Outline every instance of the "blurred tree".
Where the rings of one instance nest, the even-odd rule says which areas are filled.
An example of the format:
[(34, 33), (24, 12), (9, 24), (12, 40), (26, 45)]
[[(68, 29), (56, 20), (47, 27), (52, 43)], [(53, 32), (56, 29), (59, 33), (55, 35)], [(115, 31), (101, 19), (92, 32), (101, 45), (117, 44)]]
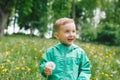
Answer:
[[(51, 25), (57, 19), (63, 17), (70, 17), (74, 18), (75, 21), (78, 28), (77, 29), (81, 28), (80, 35), (83, 34), (82, 36), (85, 37), (81, 39), (83, 39), (89, 37), (89, 40), (94, 40), (96, 37), (96, 32), (94, 28), (91, 27), (93, 27), (92, 23), (94, 15), (93, 12), (96, 8), (98, 8), (106, 13), (106, 18), (101, 20), (100, 23), (100, 25), (102, 25), (97, 27), (101, 27), (101, 31), (97, 31), (99, 32), (99, 37), (102, 36), (102, 33), (106, 34), (104, 35), (109, 35), (109, 33), (113, 32), (113, 30), (108, 30), (104, 29), (103, 27), (109, 27), (112, 26), (108, 24), (118, 25), (118, 28), (120, 27), (120, 14), (119, 16), (120, 10), (120, 0), (60, 0), (35, 0), (37, 1), (31, 0), (0, 0), (0, 37), (3, 37), (4, 33), (4, 29), (7, 24), (7, 20), (9, 23), (10, 21), (10, 20), (8, 21), (8, 18), (13, 15), (18, 15), (17, 17), (15, 16), (17, 19), (18, 20), (13, 20), (15, 25), (15, 21), (19, 24), (20, 28), (30, 29), (32, 35), (34, 30), (37, 29), (39, 30), (41, 38), (42, 36), (43, 38), (45, 33), (48, 29), (47, 25), (48, 26)], [(115, 30), (116, 36), (114, 35), (118, 42), (119, 39), (118, 36), (120, 36), (119, 31), (120, 30), (116, 29)], [(112, 38), (111, 41), (114, 41)], [(106, 31), (105, 33), (103, 32)], [(93, 32), (94, 30), (95, 32)], [(112, 31), (110, 32), (108, 31)], [(105, 40), (107, 40), (106, 38)], [(11, 14), (12, 12), (12, 15)], [(86, 27), (87, 26), (89, 27)]]
[(97, 41), (104, 43), (111, 44), (115, 44), (116, 36), (116, 32), (117, 28), (116, 25), (112, 24), (113, 23), (109, 24), (111, 23), (107, 23), (103, 25), (99, 25), (99, 27), (97, 27), (98, 33)]
[(76, 15), (75, 6), (76, 2), (75, 4), (76, 0), (72, 0), (72, 13), (71, 11), (72, 15), (72, 17), (75, 21), (76, 17), (75, 13)]
[(76, 18), (78, 19), (76, 19), (78, 23), (82, 22), (87, 23), (89, 18), (91, 20), (92, 19), (94, 15), (93, 16), (93, 11), (97, 6), (97, 1), (99, 0), (78, 0), (76, 3)]
[[(19, 18), (18, 19), (18, 23), (20, 27), (21, 28), (30, 29), (31, 32), (30, 33), (32, 37), (34, 29), (38, 29), (40, 33), (40, 36), (43, 37), (44, 37), (44, 34), (47, 30), (47, 22), (48, 24), (47, 20), (48, 16), (47, 9), (48, 11), (47, 6), (47, 0), (38, 0), (34, 1), (30, 0), (31, 2), (28, 3), (28, 1), (26, 1), (22, 0), (24, 1), (19, 1), (19, 4), (21, 4), (24, 6), (19, 6), (18, 9)], [(29, 8), (26, 7), (27, 5), (28, 7)], [(24, 9), (26, 10), (23, 10)]]
[(96, 28), (93, 27), (92, 24), (88, 23), (84, 24), (82, 24), (81, 30), (83, 31), (80, 31), (80, 39), (83, 41), (89, 41), (87, 42), (91, 41), (95, 41), (97, 37), (97, 33)]
[(120, 26), (120, 0), (116, 0), (116, 2), (114, 2), (115, 8), (114, 15), (115, 13), (114, 23), (119, 24)]
[(17, 0), (0, 0), (0, 38), (4, 36), (4, 29), (7, 23), (8, 18), (12, 11), (15, 5)]
[[(20, 28), (30, 29), (31, 30), (31, 34), (32, 36), (32, 32), (35, 28), (37, 29), (41, 32), (41, 36), (44, 36), (45, 31), (46, 33), (47, 27), (47, 22), (46, 22), (48, 17), (47, 14), (48, 16), (47, 11), (47, 0), (35, 0), (37, 1), (29, 0), (9, 0), (11, 1), (5, 0), (0, 0), (0, 37), (3, 37), (4, 35), (4, 29), (7, 23), (8, 18), (12, 15), (10, 15), (13, 11), (15, 12), (14, 15), (17, 14), (19, 15), (17, 17), (18, 19), (17, 23), (19, 24)], [(15, 25), (15, 20), (14, 23)]]
[(53, 0), (52, 4), (52, 8), (53, 14), (52, 15), (53, 21), (54, 21), (59, 18), (64, 17), (72, 17), (70, 15), (72, 6), (71, 3), (72, 5), (72, 0)]
[(120, 0), (104, 0), (106, 1), (100, 0), (100, 5), (102, 6), (99, 6), (101, 10), (105, 11), (106, 15), (106, 18), (100, 22), (103, 23), (105, 23), (108, 22), (106, 23), (110, 22), (108, 23), (120, 24), (120, 17), (119, 12), (120, 14), (120, 8), (119, 10), (120, 6)]
[(76, 7), (75, 11), (76, 13), (76, 17), (75, 21), (76, 19), (76, 24), (79, 30), (78, 29), (79, 33), (79, 36), (81, 40), (86, 41), (92, 41), (96, 39), (97, 35), (95, 30), (92, 24), (93, 19), (94, 15), (93, 12), (96, 8), (98, 4), (98, 1), (97, 3), (98, 0), (77, 0), (76, 3), (75, 9)]
[(18, 21), (17, 22), (20, 28), (20, 29), (24, 27), (26, 29), (30, 28), (28, 27), (32, 25), (30, 23), (29, 25), (29, 20), (33, 20), (29, 18), (31, 18), (32, 17), (28, 18), (28, 16), (32, 13), (33, 1), (31, 0), (18, 0), (16, 8), (17, 11), (16, 11), (18, 15)]
[[(120, 14), (119, 16), (120, 10), (120, 0), (109, 0), (103, 1), (101, 0), (101, 6), (102, 4), (101, 8), (104, 12), (105, 10), (106, 16), (106, 18), (100, 21), (102, 22), (100, 22), (103, 26), (104, 27), (106, 26), (110, 28), (108, 30), (104, 29), (101, 30), (100, 28), (100, 30), (98, 33), (99, 34), (98, 39), (101, 40), (101, 39), (105, 41), (103, 42), (107, 42), (108, 40), (109, 44), (111, 42), (113, 44), (120, 44), (120, 40), (119, 42), (120, 38), (119, 39), (120, 34)], [(115, 29), (111, 30), (111, 23)], [(102, 31), (101, 34), (99, 33), (101, 31)]]
[(120, 26), (119, 24), (116, 32), (115, 44), (116, 43), (118, 45), (120, 45)]

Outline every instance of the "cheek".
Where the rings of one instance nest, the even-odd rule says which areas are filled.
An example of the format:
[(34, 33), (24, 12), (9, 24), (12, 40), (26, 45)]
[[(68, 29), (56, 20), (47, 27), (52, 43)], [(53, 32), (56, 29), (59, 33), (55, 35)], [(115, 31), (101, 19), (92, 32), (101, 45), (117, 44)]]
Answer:
[(76, 37), (78, 35), (75, 34), (74, 36)]
[(63, 36), (68, 37), (69, 37), (69, 34), (66, 34)]
[(73, 36), (76, 36), (76, 33), (74, 33)]
[(76, 37), (78, 36), (74, 35), (74, 39), (78, 38)]

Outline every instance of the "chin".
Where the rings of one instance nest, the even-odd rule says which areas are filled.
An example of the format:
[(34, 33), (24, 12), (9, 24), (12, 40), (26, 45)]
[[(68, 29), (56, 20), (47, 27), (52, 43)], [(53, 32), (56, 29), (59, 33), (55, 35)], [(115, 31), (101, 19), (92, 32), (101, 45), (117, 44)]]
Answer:
[(70, 44), (66, 44), (69, 46), (73, 44), (74, 43), (68, 43)]
[(67, 46), (69, 46), (73, 44), (73, 42), (71, 43), (67, 42), (69, 43), (63, 43)]
[(74, 42), (70, 42), (70, 43), (67, 44), (69, 45), (74, 44), (72, 43)]

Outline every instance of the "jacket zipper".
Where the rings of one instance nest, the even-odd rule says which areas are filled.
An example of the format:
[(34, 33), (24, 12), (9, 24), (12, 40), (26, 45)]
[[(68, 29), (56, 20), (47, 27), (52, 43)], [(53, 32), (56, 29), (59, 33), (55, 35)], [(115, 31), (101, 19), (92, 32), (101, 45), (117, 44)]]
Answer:
[[(67, 49), (65, 49), (64, 56), (64, 78), (65, 78), (66, 72), (66, 55)], [(65, 80), (66, 80), (67, 79), (65, 79)]]

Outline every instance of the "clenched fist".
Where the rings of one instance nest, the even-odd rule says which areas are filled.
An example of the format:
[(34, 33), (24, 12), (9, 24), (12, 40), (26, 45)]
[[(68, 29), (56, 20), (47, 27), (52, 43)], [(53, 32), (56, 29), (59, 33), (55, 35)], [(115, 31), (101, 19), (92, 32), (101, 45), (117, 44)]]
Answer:
[(52, 73), (52, 69), (45, 67), (44, 70), (45, 75), (50, 75)]

